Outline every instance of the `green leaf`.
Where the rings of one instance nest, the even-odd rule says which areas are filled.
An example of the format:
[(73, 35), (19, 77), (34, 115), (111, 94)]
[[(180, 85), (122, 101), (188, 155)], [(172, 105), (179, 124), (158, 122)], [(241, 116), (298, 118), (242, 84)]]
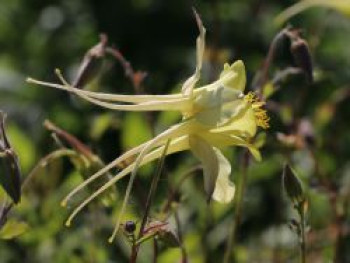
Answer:
[(6, 130), (12, 146), (14, 150), (17, 154), (20, 161), (20, 163), (21, 169), (24, 174), (28, 172), (33, 166), (36, 160), (36, 148), (32, 139), (23, 131), (17, 126), (13, 124), (8, 124)]
[(139, 145), (152, 138), (152, 134), (150, 130), (149, 126), (145, 118), (145, 116), (138, 113), (128, 113), (125, 117), (122, 127), (122, 141), (123, 147), (124, 149), (128, 149)]
[(348, 16), (350, 16), (350, 1), (348, 0), (303, 0), (305, 1), (300, 1), (294, 5), (290, 7), (285, 10), (275, 18), (275, 22), (278, 26), (284, 23), (292, 17), (312, 7), (315, 7), (320, 6), (333, 9)]
[(14, 220), (15, 219), (9, 219), (6, 224), (1, 228), (0, 233), (0, 239), (12, 239), (17, 237), (27, 231), (29, 227), (27, 223)]
[(112, 124), (114, 124), (113, 116), (109, 113), (105, 113), (95, 117), (92, 122), (90, 128), (90, 136), (94, 139), (100, 139), (103, 134), (104, 134), (106, 130), (110, 128)]

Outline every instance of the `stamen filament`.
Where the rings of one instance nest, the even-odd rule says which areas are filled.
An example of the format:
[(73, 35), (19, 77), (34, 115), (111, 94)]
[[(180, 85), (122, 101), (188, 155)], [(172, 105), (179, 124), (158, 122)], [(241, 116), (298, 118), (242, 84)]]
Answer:
[[(153, 139), (146, 143), (142, 149), (139, 155), (133, 164), (129, 166), (119, 173), (107, 183), (101, 187), (94, 193), (76, 208), (68, 219), (66, 223), (69, 227), (71, 221), (80, 210), (92, 200), (109, 187), (113, 185), (116, 181), (120, 180), (118, 176), (124, 176), (124, 171), (132, 166), (134, 170), (132, 176), (130, 180), (132, 182), (138, 168), (141, 163), (144, 156), (146, 154), (154, 147), (159, 143), (163, 142), (165, 140), (177, 138), (185, 135), (189, 133), (189, 129), (190, 130), (196, 131), (196, 126), (193, 125), (193, 121), (189, 121), (176, 125), (170, 128), (157, 136)], [(128, 191), (130, 183), (129, 183), (127, 191), (124, 200), (124, 202), (128, 200), (128, 196), (131, 189)], [(72, 193), (67, 197), (69, 198), (76, 192), (86, 185), (83, 183), (81, 187), (77, 191), (76, 189), (72, 195)], [(97, 178), (96, 174), (93, 176)]]
[[(131, 157), (139, 153), (148, 143), (149, 142), (146, 142), (128, 151), (108, 164), (100, 170), (91, 176), (75, 188), (62, 200), (61, 205), (62, 206), (66, 206), (68, 202), (74, 195), (85, 187), (90, 183), (107, 172), (111, 169), (124, 161), (130, 157)], [(189, 129), (189, 125), (193, 125), (187, 122), (186, 125), (180, 125), (175, 126), (172, 128), (178, 128), (178, 126), (182, 126), (179, 130), (183, 129), (182, 133), (186, 133), (183, 131)], [(162, 136), (166, 133), (169, 132), (169, 129), (157, 136), (158, 137)], [(154, 146), (155, 147), (162, 143), (162, 141), (158, 141)]]
[[(132, 172), (135, 167), (135, 163), (133, 163), (120, 172), (86, 199), (77, 207), (74, 210), (69, 217), (66, 222), (66, 226), (70, 226), (71, 222), (78, 213), (89, 203), (103, 192), (113, 185), (119, 180), (131, 172)], [(182, 136), (172, 141), (169, 147), (167, 154), (170, 154), (188, 149), (188, 141), (187, 136)], [(150, 153), (146, 155), (146, 157), (142, 160), (140, 165), (144, 165), (158, 158), (161, 154), (162, 150), (164, 147), (163, 145)]]
[(68, 201), (78, 192), (88, 185), (90, 183), (107, 172), (111, 169), (130, 157), (131, 157), (140, 152), (145, 145), (145, 143), (128, 151), (108, 164), (100, 170), (88, 178), (83, 182), (72, 190), (61, 202), (61, 206), (66, 206)]

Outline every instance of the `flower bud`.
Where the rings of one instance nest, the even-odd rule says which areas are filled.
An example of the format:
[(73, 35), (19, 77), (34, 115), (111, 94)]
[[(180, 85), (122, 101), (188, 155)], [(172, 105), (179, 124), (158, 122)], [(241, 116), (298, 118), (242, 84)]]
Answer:
[(105, 54), (105, 50), (107, 43), (108, 40), (106, 35), (102, 34), (101, 34), (100, 38), (100, 42), (87, 51), (80, 65), (77, 76), (73, 82), (73, 87), (80, 88), (82, 88), (87, 84), (94, 78), (95, 78), (97, 73), (98, 73), (102, 66), (103, 58)]
[(4, 114), (0, 110), (0, 149), (2, 164), (3, 164), (1, 168), (5, 170), (0, 177), (0, 183), (3, 188), (10, 197), (15, 204), (20, 203), (21, 193), (21, 175), (20, 168), (17, 155), (11, 146), (6, 134), (5, 129), (5, 118)]
[(312, 60), (309, 48), (307, 42), (303, 39), (299, 37), (294, 38), (296, 39), (292, 39), (292, 41), (290, 49), (295, 63), (304, 73), (307, 78), (308, 82), (311, 83), (313, 82), (313, 71)]
[(287, 194), (290, 199), (294, 204), (294, 205), (299, 206), (303, 203), (305, 199), (304, 197), (304, 193), (300, 179), (297, 176), (294, 172), (289, 165), (285, 165), (283, 173), (283, 184)]

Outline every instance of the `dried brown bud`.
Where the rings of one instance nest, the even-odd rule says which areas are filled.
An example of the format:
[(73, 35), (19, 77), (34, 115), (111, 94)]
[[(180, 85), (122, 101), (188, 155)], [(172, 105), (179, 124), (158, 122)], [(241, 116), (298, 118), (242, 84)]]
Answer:
[(292, 39), (291, 45), (290, 49), (295, 63), (298, 67), (302, 69), (307, 78), (310, 84), (311, 83), (313, 82), (313, 70), (311, 54), (307, 42), (303, 39), (299, 37), (297, 37)]
[(105, 55), (105, 51), (108, 40), (107, 36), (105, 34), (101, 34), (100, 38), (100, 42), (89, 50), (86, 53), (80, 65), (77, 76), (73, 82), (73, 87), (80, 88), (82, 88), (92, 80), (100, 70), (102, 66), (103, 58)]

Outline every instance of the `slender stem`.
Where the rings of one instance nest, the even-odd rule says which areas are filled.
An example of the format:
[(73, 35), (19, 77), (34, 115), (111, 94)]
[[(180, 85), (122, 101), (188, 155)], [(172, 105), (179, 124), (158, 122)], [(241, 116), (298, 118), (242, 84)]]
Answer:
[(234, 219), (231, 225), (228, 239), (224, 256), (224, 258), (223, 262), (225, 263), (229, 263), (234, 262), (234, 259), (232, 259), (232, 250), (235, 244), (235, 240), (237, 229), (240, 224), (242, 214), (242, 210), (243, 198), (246, 186), (247, 176), (247, 169), (249, 164), (250, 156), (248, 151), (245, 151), (243, 158), (242, 169), (242, 174), (239, 181), (238, 190), (237, 194), (235, 195), (234, 204), (235, 208)]
[[(155, 192), (157, 188), (160, 177), (161, 176), (164, 164), (164, 160), (171, 140), (169, 138), (166, 143), (161, 157), (158, 163), (158, 164), (155, 175), (153, 176), (150, 189), (147, 198), (145, 207), (145, 211), (141, 224), (139, 232), (137, 239), (138, 240), (142, 238), (147, 221), (150, 210), (151, 205)], [(136, 263), (136, 261), (140, 244), (137, 243), (137, 242), (133, 244), (132, 249), (130, 260), (130, 263)]]
[(305, 215), (303, 206), (300, 210), (300, 226), (301, 234), (300, 232), (301, 237), (300, 244), (300, 253), (301, 257), (300, 262), (302, 263), (306, 263), (306, 246), (305, 229)]
[(347, 238), (348, 234), (344, 232), (344, 225), (348, 216), (347, 208), (350, 206), (348, 198), (343, 201), (342, 208), (342, 212), (336, 211), (336, 223), (338, 227), (337, 236), (335, 246), (335, 248), (334, 263), (338, 263), (345, 262), (347, 257)]
[(271, 43), (269, 47), (268, 53), (265, 59), (262, 70), (261, 76), (258, 82), (256, 89), (258, 91), (259, 95), (261, 98), (263, 97), (264, 89), (266, 83), (268, 79), (268, 74), (271, 64), (273, 61), (277, 49), (278, 43), (285, 34), (286, 33), (285, 29), (282, 29), (274, 38)]
[(157, 240), (155, 239), (153, 239), (153, 263), (157, 263), (158, 251), (158, 247)]
[(182, 258), (181, 263), (186, 263), (188, 262), (186, 249), (183, 243), (182, 229), (181, 226), (179, 215), (177, 210), (175, 210), (174, 213), (175, 220), (177, 231), (177, 233), (180, 245), (182, 256)]
[(192, 167), (179, 176), (180, 178), (178, 182), (175, 186), (171, 187), (169, 184), (169, 195), (167, 199), (167, 201), (162, 210), (162, 213), (166, 213), (171, 207), (172, 203), (176, 197), (179, 191), (179, 189), (186, 180), (189, 177), (195, 174), (196, 171), (202, 169), (202, 165), (197, 165), (193, 167)]

